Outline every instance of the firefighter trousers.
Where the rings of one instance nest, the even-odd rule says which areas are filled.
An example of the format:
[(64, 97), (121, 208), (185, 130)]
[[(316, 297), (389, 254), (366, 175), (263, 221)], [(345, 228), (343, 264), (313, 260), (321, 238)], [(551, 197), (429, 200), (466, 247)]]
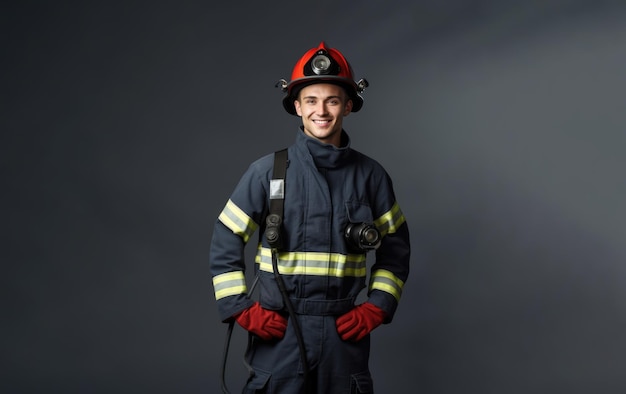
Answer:
[(253, 369), (243, 390), (243, 394), (301, 394), (306, 393), (305, 385), (310, 387), (309, 393), (332, 394), (358, 394), (373, 393), (373, 385), (369, 367), (370, 339), (369, 335), (359, 342), (342, 341), (337, 332), (335, 322), (336, 316), (328, 315), (323, 316), (297, 314), (305, 345), (309, 367), (308, 381), (305, 383), (303, 367), (293, 324), (288, 324), (284, 338), (278, 340), (264, 341), (257, 337), (253, 338), (246, 353), (246, 361)]

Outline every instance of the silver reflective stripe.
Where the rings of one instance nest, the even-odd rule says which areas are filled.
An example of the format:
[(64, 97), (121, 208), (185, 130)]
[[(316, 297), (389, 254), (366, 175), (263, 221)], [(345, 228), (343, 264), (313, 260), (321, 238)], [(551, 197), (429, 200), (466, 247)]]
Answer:
[(390, 271), (381, 269), (372, 273), (369, 290), (378, 290), (383, 291), (390, 294), (399, 301), (403, 290), (404, 282), (396, 276)]
[[(280, 274), (289, 275), (306, 275), (340, 277), (365, 277), (367, 272), (366, 265), (366, 254), (350, 254), (346, 255), (337, 253), (309, 252), (280, 252), (278, 255), (278, 269)], [(256, 263), (258, 264), (261, 271), (269, 272), (273, 272), (271, 254), (271, 250), (263, 247), (259, 247), (256, 258)]]
[(379, 218), (375, 220), (375, 224), (383, 236), (390, 234), (395, 233), (400, 226), (405, 222), (405, 218), (398, 204), (395, 202), (391, 209)]
[(234, 271), (214, 276), (213, 279), (213, 283), (216, 300), (229, 296), (243, 294), (247, 293), (247, 288), (245, 280), (245, 274), (241, 271)]
[(230, 199), (219, 216), (219, 220), (235, 234), (241, 236), (246, 243), (259, 226), (242, 210)]

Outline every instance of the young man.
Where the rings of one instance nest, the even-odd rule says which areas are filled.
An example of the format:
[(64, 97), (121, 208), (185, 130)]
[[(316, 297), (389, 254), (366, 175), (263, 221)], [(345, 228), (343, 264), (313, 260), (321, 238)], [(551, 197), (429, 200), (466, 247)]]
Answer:
[[(354, 82), (351, 66), (338, 50), (322, 44), (306, 52), (293, 69), (291, 81), (280, 80), (286, 95), (282, 101), (286, 112), (301, 117), (302, 123), (294, 144), (287, 149), (288, 160), (284, 182), (273, 183), (274, 153), (252, 163), (239, 182), (216, 222), (211, 243), (210, 266), (220, 318), (226, 322), (234, 320), (253, 336), (246, 357), (252, 370), (243, 393), (373, 393), (373, 385), (369, 370), (370, 332), (380, 324), (392, 322), (409, 270), (410, 248), (407, 223), (396, 201), (390, 177), (378, 162), (350, 148), (350, 139), (343, 127), (344, 117), (361, 109), (363, 100), (360, 94), (367, 85), (365, 80)], [(248, 296), (245, 274), (244, 247), (258, 229), (260, 234), (254, 269), (259, 278), (258, 302)], [(279, 246), (269, 242), (265, 234), (271, 202), (277, 199), (283, 202), (283, 211)], [(376, 259), (368, 273), (366, 265), (366, 253), (375, 250)], [(367, 285), (367, 300), (355, 306), (355, 299)]]

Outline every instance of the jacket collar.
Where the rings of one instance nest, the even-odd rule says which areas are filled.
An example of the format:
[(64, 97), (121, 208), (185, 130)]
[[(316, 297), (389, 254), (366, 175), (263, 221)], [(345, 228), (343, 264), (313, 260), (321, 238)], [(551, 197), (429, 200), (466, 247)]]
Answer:
[(338, 148), (331, 144), (327, 144), (320, 141), (305, 134), (301, 127), (297, 137), (296, 144), (302, 147), (305, 147), (312, 158), (316, 167), (319, 168), (335, 168), (344, 165), (350, 158), (352, 151), (350, 147), (350, 139), (347, 133), (342, 129), (342, 146)]

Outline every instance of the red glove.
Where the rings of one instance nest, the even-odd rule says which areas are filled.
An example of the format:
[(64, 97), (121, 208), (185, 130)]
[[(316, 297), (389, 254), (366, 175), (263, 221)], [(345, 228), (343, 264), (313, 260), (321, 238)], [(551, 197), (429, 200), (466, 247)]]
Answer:
[(378, 307), (368, 302), (366, 302), (357, 306), (350, 311), (336, 319), (337, 331), (343, 340), (358, 341), (362, 339), (374, 329), (384, 322), (385, 312)]
[(269, 340), (273, 338), (283, 338), (287, 325), (287, 320), (277, 312), (271, 310), (263, 309), (257, 301), (254, 305), (235, 316), (236, 321), (246, 330), (258, 336), (264, 340)]

